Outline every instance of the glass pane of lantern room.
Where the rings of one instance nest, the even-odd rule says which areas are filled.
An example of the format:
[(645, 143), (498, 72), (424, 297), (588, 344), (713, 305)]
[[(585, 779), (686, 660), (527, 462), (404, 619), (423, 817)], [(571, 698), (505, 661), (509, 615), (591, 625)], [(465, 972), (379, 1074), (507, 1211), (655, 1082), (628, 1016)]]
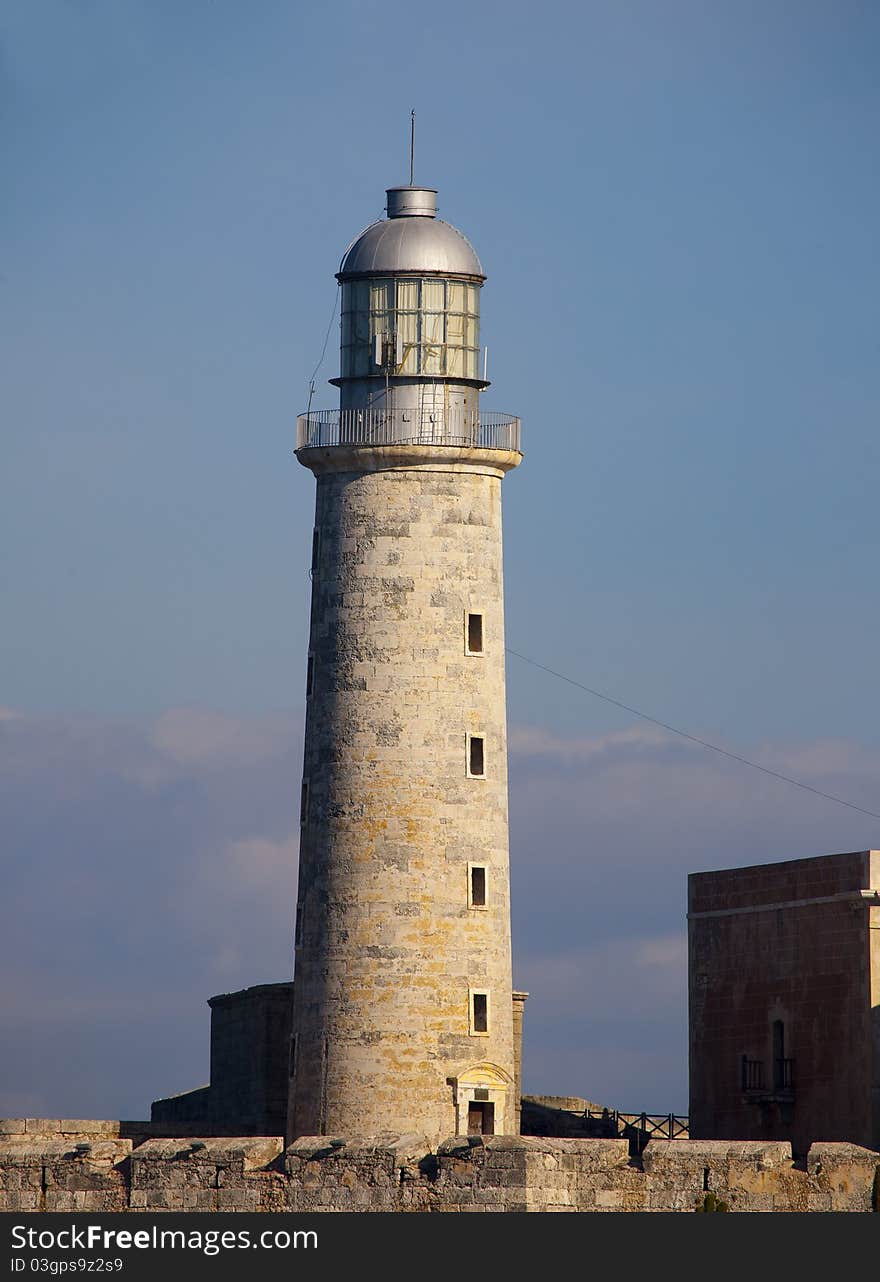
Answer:
[(385, 312), (377, 312), (371, 311), (369, 316), (370, 324), (370, 344), (371, 352), (375, 351), (375, 341), (377, 336), (384, 338), (390, 331), (391, 327), (391, 317)]
[(444, 324), (444, 317), (442, 313), (428, 313), (423, 315), (422, 322), (422, 341), (431, 344), (441, 344), (445, 341)]
[(442, 311), (445, 306), (445, 280), (423, 280), (422, 285), (422, 297), (421, 306), (423, 311)]
[(426, 373), (443, 373), (444, 316), (440, 313), (423, 314), (422, 321), (422, 353), (421, 372)]
[(397, 368), (397, 373), (418, 373), (418, 343), (404, 343), (402, 349), (400, 362)]
[(405, 344), (418, 342), (418, 313), (398, 311), (396, 320), (397, 324), (397, 333), (401, 341)]
[(465, 318), (461, 313), (449, 312), (447, 316), (447, 340), (450, 344), (463, 345), (465, 340)]
[(396, 316), (397, 332), (402, 348), (401, 360), (399, 366), (399, 373), (418, 373), (417, 366), (418, 340), (418, 313), (414, 311), (410, 312), (398, 311)]
[(371, 282), (370, 289), (370, 338), (390, 332), (392, 328), (392, 318), (389, 314), (389, 301), (393, 301), (393, 283), (382, 280)]
[(422, 343), (422, 373), (443, 373), (443, 356), (444, 348), (442, 344), (434, 344)]
[(455, 311), (462, 312), (466, 310), (466, 287), (463, 282), (455, 281), (449, 281), (447, 284), (447, 307), (449, 311)]
[(388, 302), (388, 283), (384, 280), (370, 282), (370, 310), (373, 312), (383, 312), (387, 310)]
[(396, 287), (397, 294), (396, 303), (398, 310), (411, 311), (417, 310), (419, 305), (418, 293), (420, 283), (416, 280), (398, 280)]
[(461, 347), (447, 347), (447, 361), (446, 374), (457, 377), (467, 377), (465, 362), (465, 351)]

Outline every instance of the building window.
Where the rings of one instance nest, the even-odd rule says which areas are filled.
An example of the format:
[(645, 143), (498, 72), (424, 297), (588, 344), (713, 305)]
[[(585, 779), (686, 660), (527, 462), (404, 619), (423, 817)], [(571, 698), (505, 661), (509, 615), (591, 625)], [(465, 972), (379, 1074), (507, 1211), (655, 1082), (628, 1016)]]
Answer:
[(470, 990), (470, 1035), (487, 1035), (489, 1031), (489, 994), (487, 990)]
[(469, 777), (481, 778), (485, 777), (485, 743), (484, 736), (468, 735), (467, 742), (467, 773)]
[(470, 863), (468, 867), (468, 907), (473, 908), (487, 908), (488, 894), (487, 866)]
[(774, 1090), (793, 1090), (793, 1061), (786, 1053), (786, 1045), (785, 1026), (783, 1020), (774, 1020), (772, 1026), (772, 1048), (773, 1082)]
[(294, 947), (300, 947), (302, 942), (303, 920), (303, 904), (300, 900), (296, 906), (295, 929), (295, 934)]
[(310, 698), (313, 692), (314, 672), (314, 658), (313, 654), (309, 654), (307, 660), (306, 691), (306, 697)]
[(296, 1035), (291, 1035), (289, 1045), (289, 1077), (293, 1079), (296, 1069), (296, 1052), (297, 1040)]
[(309, 792), (309, 781), (304, 779), (301, 786), (301, 807), (300, 824), (305, 825), (308, 820)]
[(482, 655), (484, 651), (483, 624), (483, 613), (466, 612), (466, 623), (465, 650), (468, 655)]

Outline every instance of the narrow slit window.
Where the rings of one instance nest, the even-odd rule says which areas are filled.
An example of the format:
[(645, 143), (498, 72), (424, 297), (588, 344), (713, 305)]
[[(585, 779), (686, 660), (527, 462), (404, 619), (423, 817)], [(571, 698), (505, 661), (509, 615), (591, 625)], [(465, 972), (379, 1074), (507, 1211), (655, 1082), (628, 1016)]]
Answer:
[(313, 692), (314, 672), (314, 656), (310, 654), (307, 660), (306, 691), (306, 697), (310, 698)]
[(788, 1052), (785, 1025), (782, 1020), (775, 1020), (772, 1025), (773, 1080), (774, 1090), (786, 1090), (792, 1088), (792, 1061)]
[(296, 1069), (296, 1051), (297, 1039), (295, 1034), (290, 1037), (289, 1050), (289, 1062), (288, 1069), (290, 1078), (294, 1077)]
[(312, 566), (313, 574), (317, 569), (318, 562), (320, 551), (320, 529), (314, 526), (313, 530), (312, 553)]
[(476, 655), (483, 654), (484, 650), (483, 619), (483, 613), (474, 613), (468, 612), (466, 618), (466, 649), (468, 654)]
[(487, 991), (471, 991), (471, 1033), (476, 1034), (487, 1034), (489, 1030), (489, 996)]
[(473, 908), (485, 908), (487, 904), (487, 867), (482, 865), (471, 864), (469, 868), (469, 906)]
[(468, 739), (468, 774), (472, 777), (485, 777), (485, 762), (484, 737), (472, 735)]
[(302, 942), (303, 920), (303, 905), (301, 900), (296, 904), (295, 931), (295, 938), (294, 943), (295, 947), (300, 947)]
[(301, 787), (301, 810), (300, 821), (301, 825), (306, 825), (308, 818), (309, 790), (309, 785), (308, 780), (303, 780)]

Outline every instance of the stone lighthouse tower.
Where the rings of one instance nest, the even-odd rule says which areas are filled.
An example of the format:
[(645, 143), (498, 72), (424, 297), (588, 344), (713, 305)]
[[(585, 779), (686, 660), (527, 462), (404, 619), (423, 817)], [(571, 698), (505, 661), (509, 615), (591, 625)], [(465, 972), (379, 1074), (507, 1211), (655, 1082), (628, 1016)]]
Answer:
[(297, 458), (317, 479), (295, 950), (294, 1010), (290, 1062), (289, 1136), (413, 1130), (434, 1139), (461, 1132), (510, 1133), (516, 1130), (511, 966), (501, 514), (501, 481), (521, 460), (518, 419), (481, 412), (479, 301), (485, 274), (471, 244), (456, 228), (437, 218), (435, 190), (411, 186), (387, 190), (387, 217), (366, 228), (345, 253), (337, 276), (341, 292), (340, 408), (299, 416)]

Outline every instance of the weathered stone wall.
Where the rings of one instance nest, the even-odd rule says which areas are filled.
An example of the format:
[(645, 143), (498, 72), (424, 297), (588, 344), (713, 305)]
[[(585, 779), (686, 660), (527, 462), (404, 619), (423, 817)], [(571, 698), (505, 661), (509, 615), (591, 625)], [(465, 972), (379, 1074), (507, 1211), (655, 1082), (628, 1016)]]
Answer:
[[(839, 1139), (870, 1146), (880, 1145), (880, 1122), (871, 1100), (880, 1083), (880, 1042), (876, 991), (872, 995), (871, 938), (878, 939), (880, 903), (871, 893), (880, 889), (880, 866), (876, 853), (859, 852), (693, 875), (689, 878), (690, 1134), (699, 1137), (790, 1140), (797, 1154), (816, 1141)], [(792, 1083), (777, 1080), (773, 1031), (776, 1020), (784, 1029), (784, 1053)], [(744, 1090), (742, 1058), (753, 1062), (763, 1081)]]
[(292, 1010), (292, 983), (257, 985), (239, 992), (212, 997), (209, 1001), (211, 1009), (211, 1082), (216, 1114), (227, 1119), (240, 1117), (261, 1135), (282, 1133), (285, 1127), (289, 1078), (288, 1065)]
[(63, 1134), (32, 1129), (47, 1122), (0, 1122), (0, 1207), (0, 1211), (158, 1211), (601, 1212), (694, 1212), (710, 1190), (734, 1212), (867, 1212), (880, 1209), (880, 1153), (844, 1144), (815, 1144), (803, 1166), (793, 1163), (789, 1145), (782, 1143), (687, 1141), (651, 1141), (640, 1158), (631, 1158), (626, 1140), (542, 1139), (527, 1137), (458, 1137), (429, 1152), (423, 1139), (413, 1135), (350, 1139), (302, 1138), (284, 1151), (281, 1138), (147, 1139), (133, 1146), (132, 1139), (108, 1138), (96, 1129), (120, 1123), (75, 1123), (93, 1129)]
[[(368, 1132), (411, 1124), (435, 1141), (460, 1129), (463, 1096), (457, 1083), (478, 1066), (492, 1066), (481, 1084), (495, 1108), (496, 1131), (515, 1131), (500, 481), (520, 457), (489, 450), (393, 446), (300, 451), (300, 460), (318, 472), (299, 883), (293, 1030), (295, 1046), (290, 1135), (341, 1133), (356, 1119)], [(489, 992), (489, 1032), (470, 1028), (471, 989)], [(474, 862), (487, 868), (487, 905), (469, 904), (469, 865)], [(467, 735), (485, 739), (485, 777), (468, 776)], [(467, 653), (466, 613), (483, 614), (483, 652)]]

